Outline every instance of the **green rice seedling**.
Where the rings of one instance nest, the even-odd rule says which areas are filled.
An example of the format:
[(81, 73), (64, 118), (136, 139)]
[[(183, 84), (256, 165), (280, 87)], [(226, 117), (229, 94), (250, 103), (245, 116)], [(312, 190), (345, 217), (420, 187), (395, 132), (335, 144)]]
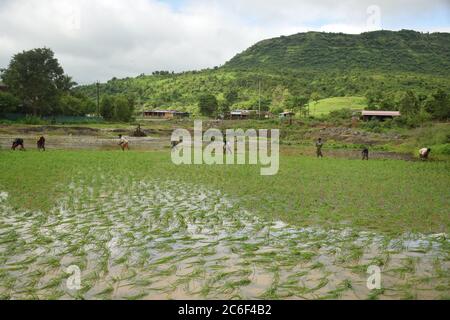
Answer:
[(330, 299), (335, 300), (341, 298), (343, 293), (348, 290), (351, 290), (353, 287), (351, 281), (347, 279), (348, 280), (345, 280), (338, 285), (336, 289), (332, 290), (325, 295), (326, 296), (321, 297), (321, 299)]
[(326, 277), (319, 279), (319, 284), (318, 284), (314, 287), (309, 289), (309, 293), (310, 292), (312, 293), (321, 289), (327, 285), (328, 285), (329, 281)]
[(176, 267), (178, 266), (174, 265), (170, 267), (157, 271), (154, 275), (155, 277), (166, 276), (170, 276), (176, 273), (178, 268)]
[(266, 300), (279, 300), (280, 298), (279, 294), (277, 293), (278, 289), (278, 287), (277, 286), (272, 286), (261, 295), (258, 298)]
[(387, 255), (386, 257), (376, 257), (372, 258), (368, 265), (375, 265), (381, 267), (387, 265), (389, 259)]
[(381, 295), (385, 294), (386, 289), (382, 288), (381, 289), (377, 289), (371, 290), (368, 296), (368, 300), (378, 300)]
[(299, 279), (296, 279), (292, 277), (290, 278), (289, 278), (285, 281), (279, 284), (279, 288), (284, 289), (291, 289), (296, 290), (299, 286)]
[(61, 284), (63, 279), (61, 277), (57, 277), (52, 279), (46, 284), (39, 289), (51, 289), (59, 287)]
[(65, 292), (58, 290), (54, 291), (52, 291), (48, 294), (47, 294), (43, 297), (48, 300), (58, 300), (62, 298), (65, 294)]
[(7, 293), (4, 292), (0, 293), (0, 300), (10, 300), (11, 298), (11, 297), (10, 293)]
[(113, 286), (109, 286), (95, 295), (97, 298), (106, 299), (111, 299), (112, 295), (114, 291), (114, 290)]
[(398, 275), (402, 278), (404, 278), (406, 274), (411, 274), (414, 272), (415, 268), (416, 261), (414, 258), (408, 257), (405, 259), (403, 259), (403, 262), (401, 267), (391, 269), (386, 272), (400, 274)]
[(324, 268), (324, 264), (320, 262), (315, 262), (311, 267), (311, 269), (320, 269)]
[(149, 279), (145, 278), (136, 278), (133, 282), (133, 286), (138, 287), (149, 287), (152, 283), (153, 282)]
[(115, 260), (114, 260), (113, 264), (116, 265), (120, 265), (125, 263), (128, 262), (130, 254), (128, 253), (126, 254)]
[(145, 292), (140, 292), (140, 293), (133, 295), (124, 297), (125, 300), (135, 301), (136, 300), (140, 300), (144, 298), (149, 294)]

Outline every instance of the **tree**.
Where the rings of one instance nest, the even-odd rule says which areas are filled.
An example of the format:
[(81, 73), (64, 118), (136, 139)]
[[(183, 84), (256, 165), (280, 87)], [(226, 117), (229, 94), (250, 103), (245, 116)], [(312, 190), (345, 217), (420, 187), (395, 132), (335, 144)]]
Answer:
[(217, 113), (218, 109), (218, 103), (217, 99), (214, 95), (210, 94), (205, 94), (201, 96), (200, 96), (198, 105), (199, 107), (200, 113), (205, 116), (209, 116), (210, 117)]
[(442, 120), (446, 120), (450, 118), (450, 95), (443, 91), (444, 90), (439, 89), (439, 90), (432, 94), (430, 98), (429, 98), (424, 102), (425, 106), (425, 110), (431, 114), (434, 119)]
[(224, 117), (225, 117), (230, 113), (231, 109), (229, 104), (226, 99), (219, 99), (218, 102), (218, 113)]
[(108, 96), (103, 96), (100, 103), (100, 113), (101, 115), (104, 119), (109, 121), (114, 119), (114, 100), (112, 97)]
[(70, 80), (68, 83), (68, 77), (64, 75), (64, 71), (55, 57), (53, 51), (47, 48), (40, 48), (28, 51), (24, 51), (13, 56), (7, 69), (3, 70), (2, 77), (3, 81), (10, 89), (11, 93), (18, 97), (31, 111), (33, 115), (49, 114), (53, 106), (57, 104), (59, 96), (64, 87), (66, 89), (70, 84)]
[(238, 101), (239, 95), (238, 97), (238, 92), (234, 90), (229, 90), (225, 95), (225, 100), (228, 106), (230, 107)]
[(306, 108), (305, 108), (308, 103), (310, 98), (306, 96), (290, 96), (287, 102), (287, 106), (293, 111), (297, 111), (303, 114), (304, 115), (306, 115)]
[(129, 122), (132, 118), (133, 113), (134, 109), (134, 99), (130, 97), (120, 96), (115, 98), (114, 105), (114, 120), (125, 122)]
[(106, 96), (103, 97), (100, 103), (100, 113), (102, 117), (106, 120), (111, 121), (115, 121), (128, 122), (132, 119), (134, 108), (134, 99), (132, 98), (121, 95), (116, 97)]
[(60, 83), (59, 86), (62, 91), (67, 92), (71, 91), (72, 88), (78, 84), (74, 81), (73, 81), (72, 77), (68, 76), (69, 75), (65, 75), (60, 79)]
[(55, 111), (60, 114), (62, 115), (73, 116), (79, 116), (84, 115), (84, 112), (81, 100), (71, 95), (65, 94), (60, 97), (58, 107)]
[(16, 97), (10, 93), (6, 92), (0, 92), (0, 115), (8, 113), (11, 113), (16, 111), (20, 104), (20, 100)]
[(313, 92), (310, 97), (310, 98), (316, 105), (318, 102), (321, 98), (320, 94), (317, 92)]
[[(314, 102), (314, 108), (315, 106), (316, 107), (318, 102), (321, 98), (320, 94), (317, 92), (313, 92), (310, 97), (310, 100)], [(314, 109), (314, 114), (315, 112), (315, 108)]]
[(374, 90), (368, 90), (366, 93), (365, 97), (366, 97), (368, 108), (366, 109), (371, 110), (378, 110), (380, 107), (381, 101), (383, 100), (383, 96), (381, 92), (382, 91)]
[(76, 95), (66, 94), (62, 94), (59, 100), (58, 108), (55, 110), (54, 114), (64, 115), (71, 116), (84, 116), (87, 114), (95, 112), (96, 107), (95, 103), (86, 97), (78, 94)]
[(290, 95), (289, 89), (285, 88), (284, 87), (279, 85), (273, 90), (272, 94), (272, 98), (270, 106), (270, 111), (273, 113), (280, 113), (284, 111), (284, 109), (289, 107), (289, 103), (288, 102), (291, 98), (291, 93)]
[(420, 104), (418, 99), (414, 93), (413, 91), (409, 90), (407, 91), (406, 91), (402, 97), (399, 102), (399, 109), (403, 116), (409, 117), (412, 116), (416, 115), (420, 110)]

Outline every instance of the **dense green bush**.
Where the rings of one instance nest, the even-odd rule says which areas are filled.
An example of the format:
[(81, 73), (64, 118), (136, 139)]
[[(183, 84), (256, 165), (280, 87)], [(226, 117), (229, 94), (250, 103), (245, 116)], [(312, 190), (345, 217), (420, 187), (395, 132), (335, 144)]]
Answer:
[(132, 118), (135, 106), (134, 100), (132, 98), (121, 95), (122, 96), (111, 97), (113, 96), (104, 96), (101, 101), (100, 106), (100, 113), (105, 120), (110, 121), (115, 121), (128, 122), (132, 120)]
[(20, 104), (20, 100), (17, 97), (10, 93), (6, 92), (0, 92), (0, 115), (3, 115), (7, 113), (11, 113), (15, 112), (18, 108)]
[(44, 125), (49, 124), (49, 121), (45, 120), (38, 116), (30, 115), (26, 115), (25, 119), (19, 120), (19, 122), (30, 125)]
[(218, 103), (217, 99), (214, 95), (210, 94), (205, 94), (199, 97), (198, 107), (201, 114), (205, 116), (211, 116), (216, 115), (219, 110), (218, 109)]

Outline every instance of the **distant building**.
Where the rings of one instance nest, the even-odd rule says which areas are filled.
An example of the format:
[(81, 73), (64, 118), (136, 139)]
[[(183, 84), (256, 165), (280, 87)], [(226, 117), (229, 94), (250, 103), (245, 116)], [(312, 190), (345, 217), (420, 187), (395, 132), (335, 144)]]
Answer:
[(4, 84), (0, 82), (0, 92), (4, 92), (8, 91), (8, 87)]
[(388, 119), (392, 119), (396, 117), (400, 117), (401, 113), (398, 111), (362, 111), (362, 117), (364, 121), (369, 121), (375, 119), (377, 119), (381, 121)]
[(279, 117), (283, 119), (286, 118), (291, 118), (295, 116), (295, 113), (291, 112), (282, 112), (284, 113), (280, 113), (279, 116)]
[(257, 119), (260, 117), (266, 119), (271, 117), (273, 115), (269, 112), (264, 112), (264, 111), (260, 113), (258, 110), (235, 110), (230, 113), (230, 118), (233, 120)]
[(169, 119), (180, 118), (185, 118), (190, 117), (190, 113), (173, 110), (154, 110), (150, 111), (144, 111), (143, 116), (149, 118)]

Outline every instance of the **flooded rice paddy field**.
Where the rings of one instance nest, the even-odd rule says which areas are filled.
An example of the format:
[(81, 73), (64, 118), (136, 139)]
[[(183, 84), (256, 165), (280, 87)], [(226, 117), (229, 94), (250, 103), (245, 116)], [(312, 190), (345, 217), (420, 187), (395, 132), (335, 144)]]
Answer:
[[(102, 135), (97, 136), (91, 135), (56, 135), (47, 138), (46, 145), (47, 150), (119, 150), (118, 137), (109, 137)], [(126, 136), (130, 143), (131, 150), (166, 150), (170, 148), (170, 136), (161, 136), (138, 138)], [(26, 150), (36, 150), (36, 142), (39, 135), (10, 135), (0, 134), (0, 149), (7, 150), (11, 148), (12, 141), (18, 136), (23, 137)], [(387, 159), (413, 161), (419, 159), (412, 154), (383, 151), (370, 151), (370, 159)], [(324, 150), (324, 157), (354, 159), (361, 159), (361, 150), (337, 149)], [(311, 143), (311, 147), (303, 148), (281, 145), (281, 153), (288, 155), (297, 155), (316, 156), (315, 150)]]
[[(119, 141), (117, 137), (78, 135), (62, 135), (56, 136), (46, 137), (46, 149), (51, 150), (117, 150)], [(157, 137), (150, 137), (140, 138), (126, 137), (130, 140), (130, 145), (133, 150), (158, 150), (168, 148), (170, 145), (170, 137), (165, 138)], [(37, 135), (5, 135), (0, 134), (0, 149), (7, 150), (11, 149), (12, 141), (19, 136), (24, 139), (24, 144), (26, 149), (32, 150), (36, 149), (36, 142), (39, 136)]]
[[(395, 239), (367, 232), (357, 232), (350, 229), (330, 230), (289, 226), (281, 222), (265, 220), (240, 207), (238, 199), (218, 191), (174, 181), (119, 179), (104, 175), (76, 179), (68, 186), (64, 197), (50, 213), (19, 211), (9, 206), (7, 193), (0, 192), (0, 298), (5, 299), (304, 299), (447, 299), (450, 294), (449, 259), (450, 243), (446, 235), (427, 235), (411, 234)], [(370, 291), (367, 287), (367, 269), (371, 264), (382, 268), (382, 289)], [(66, 284), (70, 275), (66, 269), (74, 265), (81, 269), (81, 290), (70, 290)]]

